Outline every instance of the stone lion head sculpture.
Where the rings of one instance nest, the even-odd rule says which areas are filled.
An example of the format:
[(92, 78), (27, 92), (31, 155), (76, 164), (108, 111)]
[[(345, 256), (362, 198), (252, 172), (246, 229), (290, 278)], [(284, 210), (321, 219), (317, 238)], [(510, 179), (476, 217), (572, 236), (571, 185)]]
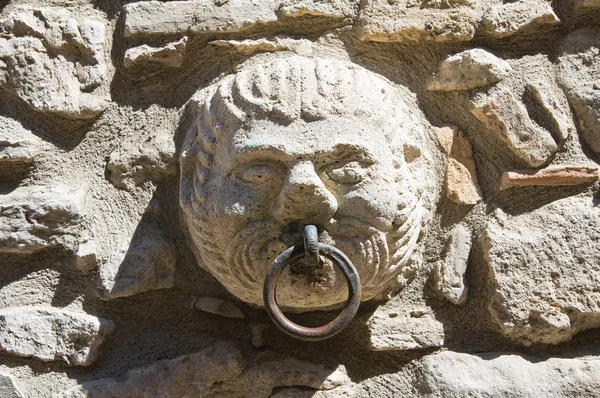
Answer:
[[(383, 296), (397, 283), (397, 278), (409, 262), (436, 196), (437, 189), (428, 136), (429, 126), (414, 103), (414, 97), (407, 90), (395, 87), (383, 78), (357, 65), (337, 60), (289, 56), (262, 63), (254, 63), (198, 92), (186, 106), (188, 126), (180, 154), (180, 201), (183, 225), (194, 253), (200, 264), (214, 276), (235, 296), (252, 305), (263, 306), (262, 290), (265, 273), (271, 262), (289, 246), (302, 241), (302, 226), (312, 223), (318, 227), (321, 241), (334, 245), (348, 255), (358, 270), (362, 283), (363, 301)], [(343, 304), (348, 296), (343, 274), (327, 260), (315, 273), (298, 273), (290, 266), (280, 278), (277, 299), (283, 309), (298, 311), (330, 309)]]

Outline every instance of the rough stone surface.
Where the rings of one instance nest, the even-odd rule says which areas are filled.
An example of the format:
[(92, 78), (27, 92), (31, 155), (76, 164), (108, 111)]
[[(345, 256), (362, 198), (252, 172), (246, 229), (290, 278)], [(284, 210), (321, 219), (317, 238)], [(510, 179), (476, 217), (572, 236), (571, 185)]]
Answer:
[(327, 390), (349, 384), (350, 380), (343, 367), (336, 370), (327, 369), (321, 365), (298, 361), (293, 359), (277, 360), (258, 358), (257, 363), (250, 366), (245, 366), (242, 354), (231, 342), (219, 342), (197, 353), (157, 362), (149, 366), (130, 370), (127, 374), (126, 380), (105, 379), (86, 383), (64, 392), (61, 398), (98, 397), (124, 397), (168, 396), (175, 397), (189, 396), (200, 397), (212, 396), (243, 397), (270, 397), (274, 388), (282, 386), (299, 386)]
[(370, 333), (369, 347), (377, 351), (400, 350), (413, 350), (440, 347), (444, 344), (444, 331), (443, 324), (436, 320), (431, 309), (426, 307), (419, 307), (409, 308), (405, 305), (399, 307), (396, 302), (392, 301), (379, 307), (369, 319), (367, 323)]
[(96, 89), (104, 82), (107, 67), (105, 62), (103, 45), (105, 38), (105, 27), (101, 22), (90, 19), (77, 20), (65, 9), (44, 8), (11, 13), (4, 20), (0, 21), (0, 26), (6, 34), (0, 40), (0, 87), (18, 96), (36, 110), (68, 118), (83, 119), (94, 117), (106, 107), (106, 100), (100, 95), (95, 94)]
[(129, 4), (124, 7), (124, 36), (129, 37), (140, 35), (150, 35), (154, 34), (169, 35), (203, 32), (238, 31), (260, 23), (264, 23), (277, 20), (276, 11), (276, 1), (268, 0), (252, 1), (248, 0), (240, 1), (226, 1), (219, 5), (215, 1), (176, 1), (172, 2), (144, 1)]
[(452, 55), (443, 61), (440, 65), (436, 73), (429, 82), (427, 86), (428, 90), (439, 90), (443, 91), (466, 90), (491, 85), (503, 80), (512, 70), (511, 66), (505, 61), (482, 49), (476, 48)]
[(299, 17), (307, 15), (324, 16), (335, 18), (355, 18), (358, 12), (359, 2), (358, 0), (333, 0), (329, 1), (297, 0), (282, 0), (278, 7), (278, 14), (287, 17)]
[[(82, 397), (326, 397), (599, 396), (595, 364), (548, 367), (557, 358), (597, 359), (599, 354), (597, 220), (600, 181), (596, 181), (600, 147), (600, 37), (597, 0), (0, 0), (0, 313), (25, 307), (112, 319), (117, 326), (91, 366), (83, 367), (0, 351), (0, 383), (28, 398)], [(333, 338), (320, 342), (301, 342), (280, 331), (261, 307), (265, 269), (282, 250), (302, 242), (302, 225), (317, 225), (321, 242), (334, 244), (352, 260), (361, 275), (364, 302), (351, 324)], [(306, 326), (324, 325), (339, 313), (347, 298), (346, 279), (322, 252), (323, 266), (309, 273), (300, 257), (283, 272), (278, 285), (278, 302), (293, 321)], [(60, 359), (52, 349), (67, 326), (74, 345), (94, 339), (84, 322), (37, 316), (12, 346)], [(423, 376), (435, 354), (448, 349), (462, 353), (435, 376)], [(501, 190), (503, 171), (511, 184), (560, 184), (589, 180), (577, 186), (544, 185)], [(540, 356), (505, 364), (501, 349)], [(34, 341), (31, 336), (41, 328), (49, 332)]]
[[(263, 306), (263, 285), (267, 268), (277, 255), (302, 238), (302, 224), (316, 224), (329, 232), (321, 238), (345, 252), (354, 252), (353, 260), (362, 281), (362, 301), (384, 294), (408, 263), (437, 192), (424, 182), (436, 180), (436, 169), (419, 115), (409, 110), (406, 97), (384, 80), (362, 68), (340, 61), (294, 56), (243, 70), (197, 93), (188, 104), (191, 122), (180, 156), (180, 202), (183, 222), (200, 265), (209, 271), (236, 297), (255, 306)], [(278, 305), (295, 312), (333, 308), (347, 301), (345, 278), (327, 259), (316, 277), (286, 269), (281, 273), (278, 292)], [(219, 104), (224, 96), (230, 99)]]
[(149, 62), (161, 64), (168, 67), (177, 68), (181, 67), (184, 57), (188, 37), (183, 37), (182, 39), (172, 42), (160, 47), (152, 47), (148, 45), (143, 45), (128, 49), (125, 53), (124, 58), (124, 65), (127, 69), (136, 65)]
[(245, 55), (252, 55), (259, 52), (271, 52), (289, 50), (294, 51), (301, 55), (310, 55), (312, 52), (312, 42), (305, 39), (293, 39), (289, 37), (279, 35), (281, 36), (276, 36), (272, 39), (267, 39), (263, 38), (254, 40), (219, 40), (211, 41), (210, 44), (222, 47), (232, 47), (239, 53)]
[(462, 304), (467, 300), (468, 288), (466, 285), (465, 277), (471, 246), (471, 233), (464, 225), (459, 225), (452, 230), (449, 240), (445, 249), (444, 259), (437, 262), (434, 271), (434, 282), (437, 290), (447, 299), (454, 304)]
[(151, 135), (145, 140), (141, 142), (134, 140), (124, 142), (120, 147), (110, 154), (107, 165), (107, 169), (109, 176), (109, 181), (116, 187), (121, 189), (130, 190), (147, 182), (159, 182), (170, 176), (174, 176), (177, 171), (175, 153), (175, 146), (172, 135), (166, 132), (160, 132)]
[(474, 161), (472, 155), (472, 149), (471, 145), (462, 135), (457, 129), (446, 127), (445, 128), (435, 128), (436, 135), (445, 153), (449, 156), (446, 173), (445, 184), (446, 196), (453, 202), (466, 205), (472, 205), (478, 203), (482, 198), (482, 194), (479, 185)]
[(72, 251), (77, 250), (82, 232), (82, 225), (83, 213), (82, 204), (84, 192), (82, 189), (74, 189), (62, 186), (54, 187), (26, 187), (18, 188), (6, 195), (0, 195), (0, 252), (9, 253), (32, 253), (43, 248), (60, 246)]
[(504, 172), (501, 181), (501, 189), (523, 186), (533, 186), (537, 185), (554, 186), (576, 185), (594, 182), (600, 177), (598, 167), (565, 165), (553, 165), (546, 168), (538, 170), (521, 170)]
[(561, 22), (552, 9), (550, 2), (543, 0), (517, 0), (519, 1), (509, 2), (491, 7), (484, 15), (481, 24), (481, 31), (487, 34), (497, 37), (506, 37), (514, 34), (527, 28), (557, 24)]
[(100, 347), (114, 328), (113, 322), (86, 314), (73, 312), (50, 307), (13, 307), (0, 310), (0, 350), (10, 354), (22, 357), (33, 357), (46, 362), (51, 361), (63, 361), (70, 365), (89, 366), (95, 361)]
[(22, 394), (16, 386), (13, 379), (10, 374), (6, 373), (0, 371), (0, 397), (5, 398), (23, 398)]
[(245, 317), (238, 307), (231, 302), (219, 298), (213, 297), (199, 297), (193, 299), (192, 307), (199, 310), (218, 315), (228, 318), (237, 319), (244, 319)]
[(559, 83), (563, 87), (576, 116), (579, 129), (585, 141), (593, 151), (600, 152), (600, 81), (598, 77), (600, 73), (600, 29), (587, 27), (577, 30), (566, 37), (561, 45), (558, 60), (558, 69)]
[(100, 268), (101, 290), (101, 298), (106, 299), (111, 299), (133, 295), (151, 290), (173, 287), (175, 283), (175, 272), (177, 259), (174, 245), (166, 239), (161, 228), (153, 223), (140, 223), (131, 240), (125, 239), (121, 242), (121, 246), (114, 248), (110, 257)]
[(489, 398), (501, 396), (523, 397), (595, 397), (600, 386), (600, 361), (596, 358), (575, 358), (571, 359), (557, 358), (546, 359), (523, 356), (512, 353), (487, 353), (475, 355), (446, 351), (425, 357), (416, 377), (420, 392), (429, 397), (467, 396), (472, 397)]
[(477, 98), (473, 102), (472, 114), (484, 125), (487, 134), (493, 135), (507, 144), (511, 151), (529, 166), (536, 167), (543, 165), (557, 151), (558, 147), (551, 134), (534, 123), (529, 116), (527, 110), (523, 104), (517, 100), (512, 92), (505, 88), (499, 88)]
[(536, 343), (555, 344), (571, 339), (579, 331), (600, 326), (599, 305), (600, 276), (597, 265), (600, 258), (600, 251), (596, 243), (600, 236), (600, 231), (597, 227), (600, 213), (589, 198), (575, 197), (556, 201), (525, 214), (509, 217), (498, 211), (495, 220), (490, 221), (479, 239), (489, 271), (490, 284), (493, 286), (489, 308), (494, 319), (505, 336), (526, 344)]
[(473, 38), (478, 21), (477, 14), (473, 8), (474, 1), (403, 1), (369, 0), (364, 2), (359, 20), (362, 40), (382, 42), (425, 41), (445, 42), (450, 41), (468, 41)]
[(0, 165), (4, 168), (9, 167), (13, 164), (18, 163), (23, 163), (32, 164), (38, 152), (40, 144), (40, 139), (26, 129), (16, 120), (4, 117), (0, 117)]

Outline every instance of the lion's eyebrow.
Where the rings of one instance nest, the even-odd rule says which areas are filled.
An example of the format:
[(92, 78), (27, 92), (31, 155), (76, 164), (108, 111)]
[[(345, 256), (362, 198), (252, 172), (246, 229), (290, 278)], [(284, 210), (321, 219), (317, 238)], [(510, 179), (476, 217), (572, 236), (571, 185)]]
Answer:
[(253, 162), (268, 161), (284, 161), (290, 158), (294, 158), (295, 154), (292, 153), (282, 145), (273, 145), (262, 143), (258, 143), (254, 144), (250, 143), (239, 149), (229, 167), (228, 173), (230, 172), (242, 164)]
[(377, 158), (367, 147), (357, 144), (339, 143), (330, 148), (318, 150), (313, 153), (295, 152), (288, 146), (281, 144), (276, 145), (263, 142), (248, 142), (243, 148), (239, 148), (234, 159), (228, 169), (228, 174), (241, 165), (254, 162), (279, 162), (286, 163), (301, 159), (304, 160), (310, 160), (316, 163), (331, 163), (337, 161), (362, 161), (370, 163), (375, 163)]
[(373, 163), (376, 161), (376, 156), (366, 147), (362, 145), (341, 143), (335, 145), (332, 149), (320, 151), (316, 152), (315, 156), (323, 160), (350, 160), (363, 161)]

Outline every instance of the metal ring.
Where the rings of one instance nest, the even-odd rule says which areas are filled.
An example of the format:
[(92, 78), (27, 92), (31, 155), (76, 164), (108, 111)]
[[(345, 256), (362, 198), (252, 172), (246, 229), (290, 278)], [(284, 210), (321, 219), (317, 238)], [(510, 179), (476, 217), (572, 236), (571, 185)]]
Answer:
[(333, 261), (343, 272), (348, 285), (349, 295), (345, 308), (333, 321), (320, 327), (312, 328), (301, 326), (289, 320), (278, 307), (276, 297), (277, 282), (280, 274), (290, 261), (299, 260), (304, 254), (304, 245), (300, 244), (290, 247), (278, 256), (272, 263), (266, 273), (263, 292), (264, 301), (267, 312), (278, 328), (290, 336), (307, 341), (317, 341), (326, 339), (338, 333), (349, 324), (354, 317), (360, 304), (361, 292), (360, 278), (356, 269), (348, 257), (338, 249), (328, 244), (319, 243), (318, 248), (321, 253)]

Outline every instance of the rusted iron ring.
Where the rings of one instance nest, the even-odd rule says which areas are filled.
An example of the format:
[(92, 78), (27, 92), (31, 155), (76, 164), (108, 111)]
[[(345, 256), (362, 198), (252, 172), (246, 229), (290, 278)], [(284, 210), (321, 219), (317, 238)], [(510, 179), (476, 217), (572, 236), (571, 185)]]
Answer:
[(304, 327), (289, 320), (277, 305), (276, 296), (277, 281), (284, 268), (291, 262), (297, 261), (305, 255), (304, 244), (298, 244), (287, 249), (274, 260), (267, 271), (264, 284), (263, 296), (266, 309), (270, 317), (278, 328), (290, 336), (307, 341), (317, 341), (326, 339), (338, 333), (349, 324), (354, 317), (360, 304), (361, 292), (360, 278), (356, 269), (348, 257), (338, 249), (328, 244), (318, 243), (318, 250), (342, 270), (348, 285), (349, 295), (346, 305), (340, 314), (328, 324), (314, 328)]

